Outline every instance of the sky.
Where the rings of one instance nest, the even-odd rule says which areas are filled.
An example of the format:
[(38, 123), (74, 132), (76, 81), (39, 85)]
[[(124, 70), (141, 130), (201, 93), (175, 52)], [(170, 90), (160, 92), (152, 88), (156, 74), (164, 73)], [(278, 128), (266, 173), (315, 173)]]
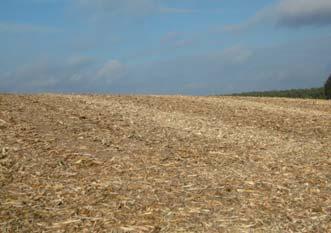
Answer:
[(0, 92), (16, 92), (21, 93), (40, 92), (142, 94), (171, 94), (202, 95), (225, 94), (237, 92), (318, 87), (323, 85), (331, 71), (331, 0), (325, 0), (143, 0), (0, 0)]

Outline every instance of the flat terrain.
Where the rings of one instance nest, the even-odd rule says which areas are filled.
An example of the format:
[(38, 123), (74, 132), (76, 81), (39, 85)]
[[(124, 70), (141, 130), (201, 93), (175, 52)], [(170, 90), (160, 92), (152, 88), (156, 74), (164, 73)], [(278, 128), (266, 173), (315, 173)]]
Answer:
[(0, 232), (232, 232), (331, 232), (331, 101), (319, 100), (299, 100), (263, 98), (223, 97), (143, 96), (59, 95), (48, 94), (40, 95), (10, 95), (2, 94), (0, 101)]

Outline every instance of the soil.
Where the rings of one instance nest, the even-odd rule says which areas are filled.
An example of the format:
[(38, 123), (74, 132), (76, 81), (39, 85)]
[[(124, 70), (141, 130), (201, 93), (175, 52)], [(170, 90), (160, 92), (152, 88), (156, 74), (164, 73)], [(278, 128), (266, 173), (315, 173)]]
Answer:
[(0, 232), (232, 232), (331, 232), (331, 101), (321, 100), (303, 100), (276, 98), (165, 96), (66, 95), (45, 94), (28, 95), (0, 94)]

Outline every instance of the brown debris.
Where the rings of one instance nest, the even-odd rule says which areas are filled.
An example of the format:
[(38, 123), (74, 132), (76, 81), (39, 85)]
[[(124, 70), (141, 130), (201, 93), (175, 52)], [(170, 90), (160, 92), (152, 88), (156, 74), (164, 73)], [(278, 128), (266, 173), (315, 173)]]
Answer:
[(0, 232), (147, 232), (151, 233), (172, 232), (331, 232), (331, 102), (320, 100), (293, 100), (277, 98), (155, 96), (51, 95), (0, 95)]
[(8, 125), (9, 124), (5, 121), (1, 119), (0, 120), (0, 129), (5, 129)]

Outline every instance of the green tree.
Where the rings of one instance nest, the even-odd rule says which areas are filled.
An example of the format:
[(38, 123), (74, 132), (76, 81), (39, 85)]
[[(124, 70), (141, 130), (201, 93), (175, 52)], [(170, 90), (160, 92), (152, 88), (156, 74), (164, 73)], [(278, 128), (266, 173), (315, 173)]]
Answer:
[(326, 82), (324, 87), (325, 89), (325, 95), (327, 99), (331, 99), (331, 75), (330, 75)]

